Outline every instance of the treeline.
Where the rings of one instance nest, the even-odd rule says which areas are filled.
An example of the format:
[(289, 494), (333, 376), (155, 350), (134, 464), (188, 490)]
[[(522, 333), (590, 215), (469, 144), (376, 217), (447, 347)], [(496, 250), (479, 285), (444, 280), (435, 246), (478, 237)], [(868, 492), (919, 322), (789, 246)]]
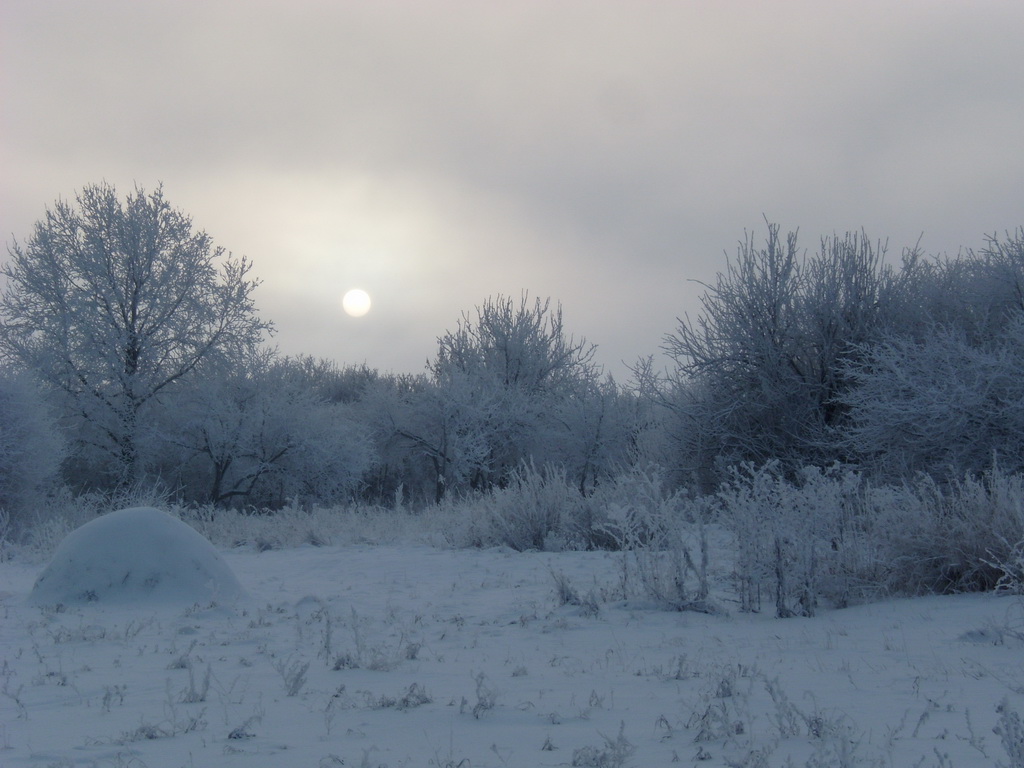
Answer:
[(779, 461), (790, 472), (807, 465), (847, 464), (886, 481), (923, 473), (942, 479), (986, 471), (997, 462), (1004, 471), (1017, 472), (1024, 466), (1024, 230), (987, 238), (983, 249), (930, 258), (915, 249), (905, 250), (898, 265), (885, 258), (885, 249), (862, 234), (825, 237), (810, 256), (799, 251), (795, 232), (782, 238), (777, 225), (771, 225), (763, 247), (750, 235), (702, 299), (701, 312), (666, 338), (666, 348), (676, 365), (665, 402), (674, 417), (675, 467), (708, 487), (722, 481), (724, 468), (743, 462)]
[(252, 300), (251, 264), (219, 249), (162, 195), (137, 189), (122, 200), (109, 185), (97, 185), (49, 209), (25, 242), (10, 244), (0, 311), (0, 504), (14, 520), (27, 519), (52, 493), (108, 493), (153, 486), (178, 502), (261, 509), (348, 503), (428, 505), (449, 497), (507, 488), (524, 469), (555, 474), (583, 497), (632, 468), (660, 466), (674, 487), (709, 493), (729, 479), (732, 467), (768, 463), (795, 480), (803, 467), (839, 464), (886, 482), (923, 473), (942, 480), (999, 468), (1019, 472), (1024, 457), (1024, 228), (989, 238), (981, 251), (933, 258), (910, 248), (896, 262), (862, 233), (826, 237), (810, 252), (770, 223), (765, 241), (749, 234), (704, 294), (699, 308), (663, 339), (671, 369), (662, 372), (650, 358), (638, 360), (630, 382), (614, 382), (593, 363), (594, 346), (565, 329), (560, 305), (544, 298), (489, 296), (439, 337), (436, 351), (422, 374), (402, 375), (302, 356), (286, 358), (266, 348), (272, 325), (259, 317)]

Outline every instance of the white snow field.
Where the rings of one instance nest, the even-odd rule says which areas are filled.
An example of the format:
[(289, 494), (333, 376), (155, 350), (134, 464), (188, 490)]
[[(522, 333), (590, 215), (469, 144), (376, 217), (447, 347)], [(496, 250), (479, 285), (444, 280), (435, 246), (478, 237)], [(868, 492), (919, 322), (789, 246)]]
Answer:
[[(1019, 766), (1022, 755), (1008, 755), (998, 728), (1014, 750), (1022, 744), (1016, 712), (1024, 710), (1024, 622), (1018, 598), (982, 594), (893, 600), (789, 620), (736, 612), (720, 574), (725, 614), (674, 613), (614, 599), (621, 555), (610, 553), (515, 553), (504, 550), (448, 550), (415, 545), (351, 545), (263, 551), (240, 549), (220, 553), (251, 597), (230, 606), (210, 601), (185, 606), (166, 601), (35, 604), (28, 598), (41, 567), (15, 554), (0, 569), (0, 765), (114, 768), (325, 768), (334, 766), (472, 768), (515, 766), (808, 766), (940, 767)], [(587, 597), (575, 605), (560, 603), (558, 581)]]

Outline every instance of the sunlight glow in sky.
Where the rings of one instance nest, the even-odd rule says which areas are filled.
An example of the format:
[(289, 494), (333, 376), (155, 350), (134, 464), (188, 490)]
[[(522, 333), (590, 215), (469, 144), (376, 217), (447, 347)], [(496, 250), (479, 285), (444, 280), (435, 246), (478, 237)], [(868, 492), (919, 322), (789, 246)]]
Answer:
[[(163, 183), (168, 198), (229, 251), (250, 256), (263, 283), (256, 296), (262, 314), (276, 322), (279, 349), (389, 370), (419, 372), (436, 350), (436, 338), (489, 296), (524, 292), (561, 301), (568, 330), (598, 345), (598, 359), (620, 379), (636, 357), (655, 353), (679, 316), (699, 312), (700, 282), (712, 281), (747, 229), (764, 232), (764, 217), (801, 232), (803, 245), (813, 250), (821, 235), (863, 228), (870, 238), (888, 240), (891, 257), (918, 242), (931, 254), (981, 246), (984, 234), (1019, 227), (1024, 196), (1024, 158), (1019, 138), (1024, 119), (1024, 59), (1017, 34), (1024, 26), (1024, 3), (843, 0), (839, 2), (425, 2), (170, 2), (6, 0), (0, 10), (0, 229), (6, 242), (26, 239), (47, 205), (101, 179), (124, 189)], [(342, 312), (338, 298), (355, 285), (373, 296), (374, 309), (356, 324)]]

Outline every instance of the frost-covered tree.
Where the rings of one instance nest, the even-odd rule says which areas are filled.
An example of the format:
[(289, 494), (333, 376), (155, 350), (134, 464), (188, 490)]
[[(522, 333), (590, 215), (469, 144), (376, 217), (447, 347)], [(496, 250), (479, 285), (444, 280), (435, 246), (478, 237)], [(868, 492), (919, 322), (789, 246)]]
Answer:
[(0, 511), (6, 511), (16, 525), (31, 506), (56, 484), (61, 463), (65, 454), (65, 444), (36, 386), (25, 377), (0, 367)]
[[(565, 333), (561, 306), (538, 298), (531, 303), (525, 293), (518, 302), (506, 296), (491, 297), (476, 309), (475, 317), (465, 313), (455, 329), (438, 338), (438, 356), (429, 364), (437, 398), (437, 415), (435, 437), (458, 438), (467, 450), (469, 484), (477, 490), (502, 485), (524, 460), (547, 464), (551, 458), (561, 464), (565, 455), (544, 455), (576, 422), (558, 418), (558, 412), (567, 413), (566, 403), (595, 387), (599, 373), (592, 361), (596, 347)], [(464, 458), (447, 457), (459, 467)]]
[(442, 440), (435, 442), (427, 438), (437, 433), (430, 425), (436, 410), (434, 385), (425, 374), (411, 375), (386, 374), (378, 377), (365, 388), (354, 407), (360, 421), (368, 427), (378, 461), (370, 474), (366, 488), (368, 498), (381, 503), (397, 502), (432, 503), (443, 495), (446, 480), (442, 471), (446, 464), (443, 451), (447, 444)]
[(291, 501), (331, 504), (351, 498), (358, 490), (364, 475), (375, 463), (375, 453), (367, 431), (349, 405), (330, 403), (314, 389), (304, 371), (294, 360), (277, 358), (272, 352), (262, 351), (227, 367), (209, 366), (174, 393), (174, 399), (162, 417), (161, 431), (177, 450), (166, 454), (173, 464), (162, 468), (161, 474), (192, 499), (223, 506), (245, 504), (272, 509)]
[(440, 381), (455, 373), (466, 374), (482, 382), (486, 380), (500, 387), (514, 388), (529, 394), (556, 391), (561, 388), (570, 387), (580, 380), (594, 378), (596, 372), (592, 362), (595, 350), (593, 345), (566, 334), (563, 324), (561, 304), (552, 307), (550, 300), (536, 299), (531, 305), (525, 293), (518, 303), (510, 297), (500, 295), (488, 299), (476, 309), (475, 319), (465, 312), (454, 331), (449, 331), (438, 339), (438, 355), (429, 367), (436, 380)]
[(513, 299), (501, 295), (487, 299), (473, 314), (464, 313), (456, 328), (439, 337), (437, 357), (428, 364), (428, 375), (402, 381), (387, 377), (372, 380), (354, 371), (345, 377), (348, 389), (357, 382), (367, 394), (361, 400), (374, 429), (386, 477), (378, 477), (378, 488), (398, 491), (402, 474), (401, 491), (407, 496), (437, 502), (451, 491), (484, 490), (503, 485), (523, 462), (566, 465), (585, 488), (627, 441), (616, 441), (617, 403), (592, 362), (595, 347), (564, 332), (561, 307), (546, 300)]
[(288, 368), (291, 377), (311, 391), (333, 403), (355, 403), (364, 398), (368, 391), (380, 381), (389, 376), (369, 367), (366, 363), (340, 365), (333, 360), (302, 354), (289, 356), (277, 361)]
[(962, 328), (936, 326), (919, 340), (907, 335), (895, 336), (871, 346), (864, 358), (850, 367), (849, 374), (857, 384), (844, 394), (844, 403), (853, 411), (847, 439), (862, 461), (879, 475), (890, 478), (906, 477), (923, 471), (942, 478), (992, 469), (994, 463), (1006, 472), (1024, 471), (1024, 312), (1017, 312), (1015, 318), (994, 338), (982, 344), (972, 342)]
[(792, 466), (835, 458), (835, 430), (840, 427), (844, 413), (839, 396), (848, 384), (843, 378), (844, 362), (898, 317), (906, 305), (903, 275), (884, 263), (884, 248), (855, 233), (823, 238), (819, 252), (809, 259), (798, 249), (796, 231), (782, 238), (778, 225), (769, 224), (766, 244), (761, 248), (749, 234), (713, 285), (706, 286), (697, 319), (681, 319), (677, 331), (666, 337), (664, 348), (677, 365), (673, 396), (683, 463), (689, 463), (702, 482), (713, 484), (719, 474), (714, 466), (745, 461), (762, 462), (776, 458)]
[(921, 320), (916, 326), (904, 325), (899, 332), (920, 339), (936, 326), (961, 329), (970, 344), (982, 344), (998, 335), (1014, 312), (1024, 311), (1024, 227), (1000, 236), (987, 236), (985, 246), (978, 251), (968, 250), (955, 256), (917, 262), (912, 271), (914, 299), (920, 310)]
[(624, 391), (609, 377), (602, 381), (581, 382), (575, 390), (550, 402), (549, 410), (542, 416), (552, 424), (533, 448), (531, 455), (534, 465), (562, 465), (565, 477), (583, 494), (589, 494), (597, 484), (613, 476), (636, 461), (648, 462), (646, 439), (650, 438), (649, 405), (634, 392)]
[(378, 424), (383, 433), (393, 464), (399, 464), (411, 477), (421, 477), (426, 466), (424, 496), (430, 501), (438, 502), (450, 491), (487, 487), (499, 455), (503, 457), (529, 420), (523, 410), (527, 403), (513, 391), (486, 386), (462, 373), (452, 372), (439, 382), (425, 381), (421, 386), (380, 391), (374, 399), (378, 411)]
[(1024, 324), (1024, 228), (1000, 237), (990, 235), (981, 251), (913, 264), (911, 294), (918, 310), (913, 322), (899, 323), (873, 342), (863, 345), (846, 364), (844, 374), (851, 384), (841, 395), (842, 406), (851, 413), (844, 440), (857, 460), (885, 477), (898, 478), (919, 472), (946, 477), (991, 470), (994, 463), (1007, 472), (1024, 469)]
[(77, 423), (74, 435), (78, 442), (105, 453), (116, 483), (131, 483), (141, 478), (139, 439), (145, 430), (146, 411), (166, 389), (189, 375), (206, 360), (256, 346), (271, 327), (256, 315), (252, 295), (259, 282), (250, 277), (251, 262), (228, 255), (205, 232), (194, 229), (190, 218), (169, 205), (160, 186), (152, 194), (138, 188), (121, 200), (112, 186), (105, 183), (85, 187), (72, 203), (60, 200), (47, 210), (24, 245), (15, 241), (0, 272), (8, 279), (0, 300), (0, 355), (39, 375), (47, 384), (61, 392)]

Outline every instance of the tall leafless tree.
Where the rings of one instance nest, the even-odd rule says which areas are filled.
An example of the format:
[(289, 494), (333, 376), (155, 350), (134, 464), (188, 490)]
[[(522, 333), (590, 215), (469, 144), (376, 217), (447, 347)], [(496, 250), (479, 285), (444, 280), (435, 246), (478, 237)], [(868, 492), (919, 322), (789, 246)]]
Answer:
[(150, 194), (138, 187), (121, 201), (111, 184), (85, 186), (72, 203), (60, 200), (47, 210), (24, 245), (15, 241), (0, 272), (8, 279), (0, 300), (0, 356), (39, 375), (46, 383), (65, 394), (79, 420), (78, 441), (102, 449), (112, 458), (118, 484), (140, 480), (139, 442), (143, 410), (166, 390), (213, 356), (223, 356), (257, 345), (272, 327), (256, 315), (252, 295), (259, 282), (249, 276), (252, 264), (245, 258), (235, 258), (213, 245), (209, 234), (194, 229), (190, 218), (168, 204), (161, 186)]

